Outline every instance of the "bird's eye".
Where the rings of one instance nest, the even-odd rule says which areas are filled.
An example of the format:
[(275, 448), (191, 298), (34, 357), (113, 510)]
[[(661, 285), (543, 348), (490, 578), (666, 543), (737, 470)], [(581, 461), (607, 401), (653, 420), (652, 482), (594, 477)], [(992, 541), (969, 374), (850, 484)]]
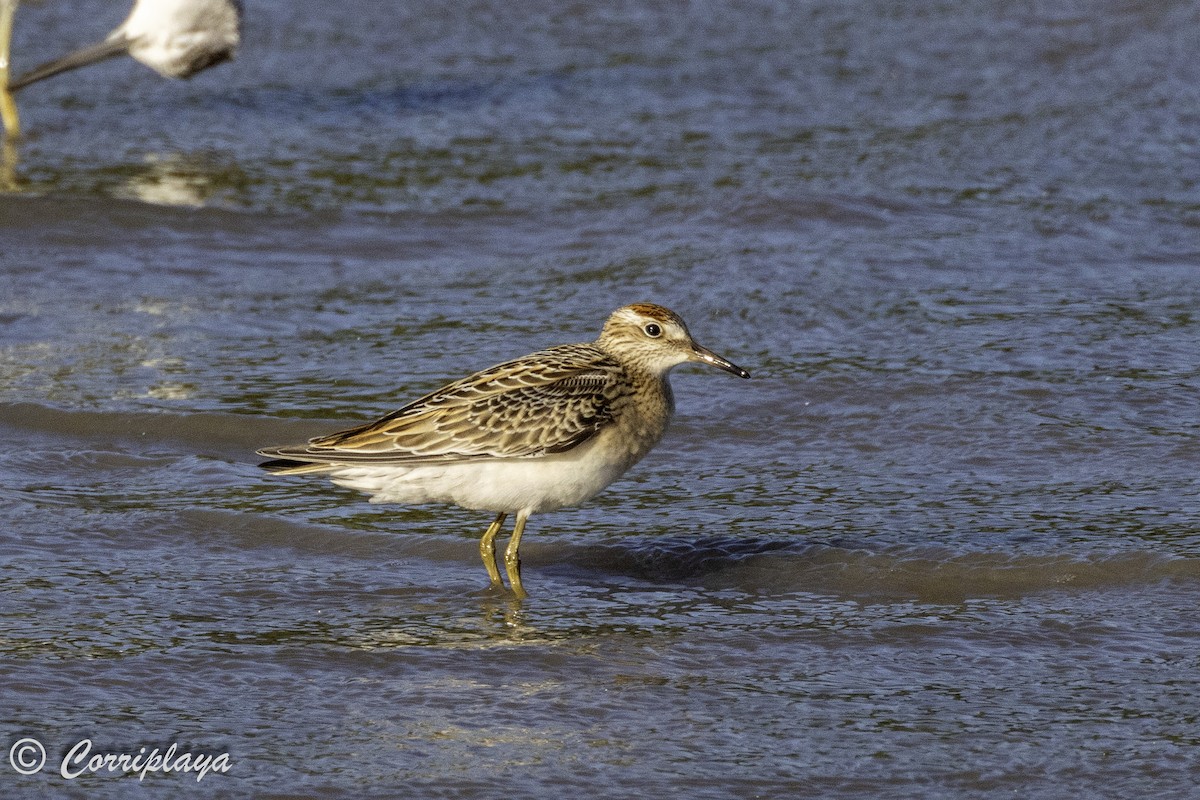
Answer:
[(651, 338), (659, 338), (662, 334), (662, 329), (657, 323), (648, 323), (643, 329), (646, 335)]

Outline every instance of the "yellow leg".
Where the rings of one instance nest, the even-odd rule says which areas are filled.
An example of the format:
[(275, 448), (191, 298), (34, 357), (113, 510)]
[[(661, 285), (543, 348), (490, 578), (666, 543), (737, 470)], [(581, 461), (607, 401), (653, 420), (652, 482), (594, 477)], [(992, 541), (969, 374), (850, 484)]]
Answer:
[(13, 17), (16, 10), (17, 0), (0, 0), (0, 120), (9, 138), (19, 137), (20, 129), (19, 118), (15, 101), (7, 88), (9, 80), (9, 60)]
[(501, 511), (484, 533), (479, 546), (481, 557), (493, 586), (503, 586), (497, 566), (495, 547), (495, 538), (506, 518), (506, 513)]
[(521, 537), (530, 512), (524, 511), (518, 511), (516, 515), (514, 531), (505, 551), (504, 558), (505, 566), (512, 590), (519, 599), (528, 596), (523, 588), (520, 573), (520, 561), (518, 551)]
[(19, 116), (15, 102), (11, 94), (4, 88), (0, 88), (0, 118), (8, 138), (15, 138), (19, 136), (20, 132), (20, 125)]

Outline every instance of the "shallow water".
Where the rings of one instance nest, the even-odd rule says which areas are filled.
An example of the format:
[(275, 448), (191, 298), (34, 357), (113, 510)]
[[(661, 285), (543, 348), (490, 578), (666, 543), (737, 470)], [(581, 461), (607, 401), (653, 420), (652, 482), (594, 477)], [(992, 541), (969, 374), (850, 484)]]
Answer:
[[(169, 746), (230, 757), (228, 773), (146, 775), (142, 791), (267, 797), (590, 796), (930, 798), (1195, 796), (1200, 727), (1200, 506), (1197, 499), (1200, 267), (1197, 11), (1190, 3), (884, 7), (866, 3), (526, 4), (299, 4), (251, 6), (241, 58), (186, 83), (169, 83), (119, 60), (33, 87), (19, 96), (27, 136), (4, 153), (0, 225), (0, 659), (4, 746), (35, 736), (49, 752), (46, 770), (23, 778), (0, 759), (6, 793), (126, 797), (137, 777), (58, 775), (63, 754), (86, 737), (100, 753)], [(488, 591), (475, 544), (488, 519), (457, 509), (380, 507), (326, 483), (261, 474), (252, 451), (379, 416), (447, 379), (550, 344), (591, 339), (611, 309), (643, 299), (680, 311), (699, 340), (753, 372), (749, 383), (693, 367), (675, 374), (679, 416), (664, 442), (624, 479), (584, 507), (534, 517), (522, 547), (527, 601)], [(13, 49), (17, 70), (109, 30), (125, 8), (97, 1), (21, 6)]]

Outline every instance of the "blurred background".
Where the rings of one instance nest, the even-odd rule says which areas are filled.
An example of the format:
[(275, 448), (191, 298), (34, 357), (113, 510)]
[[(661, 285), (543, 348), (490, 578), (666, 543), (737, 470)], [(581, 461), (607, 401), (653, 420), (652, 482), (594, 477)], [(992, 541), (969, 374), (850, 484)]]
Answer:
[[(25, 134), (3, 145), (0, 204), (0, 694), (7, 742), (35, 735), (51, 754), (46, 772), (22, 778), (0, 762), (0, 786), (123, 798), (130, 779), (58, 777), (55, 761), (82, 737), (111, 752), (186, 742), (198, 751), (231, 753), (232, 771), (203, 779), (205, 793), (266, 797), (481, 796), (897, 797), (1192, 797), (1200, 774), (1200, 524), (1196, 471), (1200, 250), (1200, 10), (1191, 2), (960, 2), (314, 3), (249, 3), (238, 58), (180, 83), (123, 58), (34, 84), (17, 95)], [(559, 342), (592, 340), (611, 309), (645, 299), (674, 308), (701, 342), (751, 371), (750, 383), (701, 369), (676, 372), (677, 423), (647, 460), (587, 506), (534, 517), (522, 546), (527, 601), (488, 592), (475, 543), (489, 519), (459, 509), (382, 507), (326, 483), (260, 474), (252, 451), (366, 421), (467, 372)], [(48, 0), (19, 6), (11, 49), (14, 74), (104, 36), (128, 15), (125, 2)], [(138, 790), (173, 797), (191, 776), (149, 776)]]

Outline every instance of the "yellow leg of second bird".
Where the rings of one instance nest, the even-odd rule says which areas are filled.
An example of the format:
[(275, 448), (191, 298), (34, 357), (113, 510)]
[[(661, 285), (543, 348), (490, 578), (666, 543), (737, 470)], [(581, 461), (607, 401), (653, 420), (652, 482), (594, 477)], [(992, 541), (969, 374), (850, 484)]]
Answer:
[(20, 135), (20, 123), (17, 108), (13, 97), (6, 89), (0, 89), (0, 119), (2, 119), (6, 134), (10, 137), (15, 137)]
[(14, 138), (20, 134), (20, 122), (15, 100), (8, 90), (10, 54), (13, 18), (16, 10), (17, 0), (0, 0), (0, 119), (9, 138)]

